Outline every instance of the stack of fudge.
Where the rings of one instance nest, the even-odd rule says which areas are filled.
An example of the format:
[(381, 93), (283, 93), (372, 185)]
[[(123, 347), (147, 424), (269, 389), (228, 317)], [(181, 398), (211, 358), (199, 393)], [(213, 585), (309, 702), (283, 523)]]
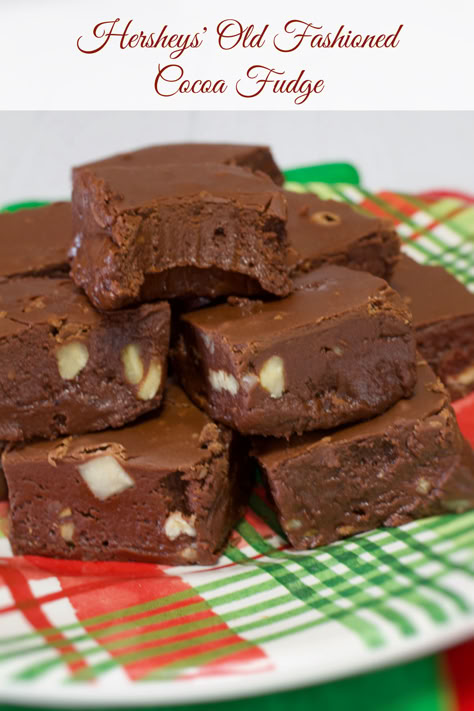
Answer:
[(401, 254), (399, 239), (390, 223), (312, 194), (284, 191), (282, 175), (266, 147), (188, 144), (152, 147), (74, 168), (72, 201), (0, 215), (0, 443), (10, 505), (10, 537), (14, 553), (65, 558), (131, 560), (169, 564), (214, 564), (246, 506), (257, 468), (274, 502), (284, 532), (295, 549), (312, 548), (380, 526), (396, 526), (420, 517), (474, 508), (474, 454), (460, 433), (450, 401), (474, 391), (474, 296), (442, 268), (421, 266)]

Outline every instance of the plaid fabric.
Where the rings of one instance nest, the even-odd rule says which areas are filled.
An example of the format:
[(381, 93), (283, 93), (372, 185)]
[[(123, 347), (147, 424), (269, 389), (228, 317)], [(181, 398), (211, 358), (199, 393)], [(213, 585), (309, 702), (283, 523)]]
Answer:
[[(209, 686), (225, 677), (270, 678), (314, 665), (314, 679), (356, 668), (354, 661), (369, 668), (380, 659), (414, 654), (422, 641), (435, 645), (451, 630), (460, 636), (474, 630), (474, 512), (417, 521), (401, 528), (378, 530), (314, 551), (300, 553), (289, 550), (262, 488), (255, 489), (251, 505), (218, 565), (212, 568), (175, 568), (151, 565), (71, 562), (34, 558), (11, 558), (7, 537), (0, 538), (0, 689), (10, 689), (20, 682), (55, 693), (66, 681), (77, 681), (73, 697), (77, 703), (92, 680), (100, 702), (102, 688), (113, 688), (116, 696), (131, 699), (139, 681), (157, 682), (160, 689), (172, 680), (175, 701), (188, 680), (204, 679)], [(474, 291), (474, 205), (465, 196), (429, 194), (422, 198), (385, 192), (373, 196), (358, 185), (290, 182), (290, 189), (312, 189), (324, 198), (344, 200), (374, 214), (394, 218), (406, 252), (419, 261), (442, 264)], [(474, 396), (455, 404), (461, 428), (474, 445)], [(8, 506), (0, 509), (5, 527)]]

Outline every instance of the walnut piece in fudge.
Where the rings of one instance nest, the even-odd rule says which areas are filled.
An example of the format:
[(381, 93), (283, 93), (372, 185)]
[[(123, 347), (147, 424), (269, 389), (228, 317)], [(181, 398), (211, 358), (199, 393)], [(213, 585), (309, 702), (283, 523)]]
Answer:
[(461, 512), (474, 507), (474, 455), (469, 445), (462, 438), (447, 392), (425, 362), (418, 366), (418, 382), (412, 399), (402, 400), (379, 417), (328, 433), (315, 432), (287, 442), (268, 438), (254, 438), (253, 453), (266, 476), (277, 508), (281, 524), (292, 545), (301, 549), (317, 547), (345, 537), (381, 526), (397, 526), (422, 517), (449, 512)]
[(117, 165), (136, 167), (138, 166), (174, 164), (207, 163), (211, 162), (220, 164), (240, 166), (265, 173), (278, 185), (283, 185), (284, 178), (274, 160), (269, 148), (265, 146), (220, 144), (210, 143), (189, 143), (185, 144), (171, 144), (150, 146), (142, 149), (112, 156), (80, 167), (90, 168)]
[(286, 202), (280, 189), (264, 174), (255, 174), (244, 168), (214, 164), (186, 164), (188, 165), (124, 167), (112, 165), (74, 170), (73, 212), (75, 244), (72, 250), (72, 276), (98, 308), (105, 310), (117, 309), (125, 305), (163, 298), (215, 297), (236, 294), (250, 295), (268, 292), (283, 296), (290, 292), (291, 286), (286, 263)]
[(232, 527), (243, 513), (251, 484), (250, 468), (246, 462), (246, 448), (237, 435), (226, 428), (212, 423), (206, 415), (193, 406), (177, 386), (173, 385), (166, 392), (163, 408), (158, 417), (151, 417), (122, 429), (69, 438), (59, 441), (20, 445), (5, 454), (3, 459), (10, 492), (11, 543), (15, 553), (87, 560), (113, 560), (155, 562), (172, 565), (195, 563), (206, 565), (214, 563), (225, 545)]
[(335, 266), (325, 266), (294, 281), (296, 291), (286, 299), (268, 302), (232, 299), (226, 304), (203, 309), (181, 316), (180, 333), (172, 351), (175, 367), (184, 388), (191, 398), (213, 418), (245, 434), (257, 434), (287, 437), (295, 433), (334, 426), (374, 416), (384, 411), (402, 397), (410, 397), (416, 382), (416, 354), (410, 314), (401, 298), (382, 280), (369, 274)]
[(393, 225), (390, 221), (363, 214), (349, 205), (332, 200), (322, 200), (314, 194), (284, 191), (288, 206), (288, 215), (287, 230), (289, 247), (288, 254), (288, 262), (293, 275), (312, 270), (324, 264), (336, 264), (368, 272), (386, 279), (391, 275), (399, 258), (400, 242)]
[(393, 288), (399, 292), (412, 312), (418, 349), (445, 385), (453, 399), (464, 397), (474, 390), (474, 295), (443, 267), (427, 266), (421, 265), (404, 255), (390, 281)]
[(166, 361), (169, 344), (170, 311), (167, 303), (161, 302), (108, 315), (97, 312), (68, 278), (11, 278), (0, 284), (0, 441), (20, 441), (38, 437), (52, 439), (64, 434), (73, 434), (119, 426), (160, 405), (166, 373)]
[(68, 253), (73, 239), (71, 204), (67, 202), (61, 202), (36, 208), (24, 209), (13, 212), (0, 212), (0, 279), (17, 276), (59, 276), (69, 271)]

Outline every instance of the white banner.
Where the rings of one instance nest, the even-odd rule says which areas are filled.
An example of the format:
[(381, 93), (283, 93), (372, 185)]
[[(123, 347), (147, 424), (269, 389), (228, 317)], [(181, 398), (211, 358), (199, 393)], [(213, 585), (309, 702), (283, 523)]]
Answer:
[(148, 0), (3, 0), (0, 5), (2, 40), (0, 47), (1, 76), (0, 109), (229, 109), (233, 110), (408, 109), (474, 109), (474, 2), (470, 0), (399, 0), (390, 3), (379, 0), (334, 0), (330, 2), (247, 0), (220, 2), (213, 0), (174, 0), (167, 3)]

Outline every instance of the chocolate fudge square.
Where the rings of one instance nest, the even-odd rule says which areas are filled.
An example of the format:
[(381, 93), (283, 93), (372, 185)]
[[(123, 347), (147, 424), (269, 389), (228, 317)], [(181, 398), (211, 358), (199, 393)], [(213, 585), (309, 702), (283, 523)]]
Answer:
[(233, 298), (227, 303), (186, 314), (180, 318), (180, 334), (172, 351), (175, 367), (184, 388), (194, 402), (212, 417), (244, 434), (257, 434), (281, 437), (321, 428), (328, 428), (380, 414), (402, 397), (411, 397), (416, 381), (416, 353), (410, 313), (400, 296), (383, 280), (367, 273), (336, 266), (326, 266), (295, 280), (295, 292), (285, 299), (267, 302)]
[(404, 255), (391, 280), (391, 284), (403, 297), (413, 314), (413, 320), (418, 348), (438, 376), (444, 383), (453, 399), (462, 398), (474, 390), (474, 294), (470, 292), (453, 276), (442, 267), (428, 266), (421, 265)]
[(283, 184), (284, 178), (274, 160), (269, 147), (253, 145), (241, 145), (206, 143), (187, 143), (183, 144), (176, 144), (156, 145), (125, 153), (114, 155), (104, 159), (90, 163), (81, 167), (102, 167), (114, 165), (133, 166), (176, 164), (205, 163), (209, 162), (227, 165), (234, 165), (248, 168), (254, 171), (260, 171), (267, 174), (278, 186)]
[(162, 298), (187, 298), (258, 294), (264, 292), (284, 296), (292, 290), (286, 264), (286, 202), (280, 189), (264, 174), (257, 175), (244, 168), (214, 164), (186, 164), (188, 165), (123, 167), (109, 166), (74, 170), (73, 207), (75, 242), (73, 249), (72, 274), (77, 284), (83, 288), (94, 305), (103, 310), (117, 309), (125, 305)]
[(252, 451), (268, 481), (284, 531), (293, 546), (302, 549), (317, 547), (348, 536), (382, 526), (397, 526), (422, 517), (449, 512), (460, 512), (474, 507), (474, 455), (460, 433), (446, 390), (425, 362), (419, 364), (416, 391), (411, 399), (403, 399), (382, 415), (367, 421), (326, 433), (316, 432), (286, 441), (267, 438), (255, 438)]
[(11, 544), (15, 553), (87, 560), (112, 560), (154, 562), (172, 565), (195, 563), (206, 565), (214, 563), (225, 545), (232, 527), (241, 516), (249, 493), (251, 468), (246, 465), (246, 446), (229, 429), (215, 424), (203, 413), (193, 406), (177, 386), (173, 385), (166, 392), (163, 408), (158, 417), (151, 417), (123, 429), (67, 438), (59, 441), (20, 445), (5, 454), (3, 460), (10, 491)]
[(0, 212), (0, 279), (15, 276), (56, 276), (69, 273), (68, 253), (72, 240), (72, 216), (70, 202), (59, 202), (37, 208), (23, 209), (13, 212)]
[(162, 302), (105, 316), (93, 309), (86, 297), (66, 278), (24, 277), (0, 282), (0, 441), (20, 441), (38, 437), (52, 439), (64, 434), (73, 434), (119, 426), (160, 405), (166, 371), (166, 362), (169, 340), (170, 313), (168, 304)]
[(346, 204), (332, 200), (322, 200), (314, 194), (285, 191), (288, 207), (287, 231), (289, 244), (288, 260), (291, 271), (294, 275), (314, 269), (324, 264), (336, 264), (368, 272), (386, 279), (391, 275), (399, 257), (400, 242), (393, 225), (390, 221), (367, 215)]

